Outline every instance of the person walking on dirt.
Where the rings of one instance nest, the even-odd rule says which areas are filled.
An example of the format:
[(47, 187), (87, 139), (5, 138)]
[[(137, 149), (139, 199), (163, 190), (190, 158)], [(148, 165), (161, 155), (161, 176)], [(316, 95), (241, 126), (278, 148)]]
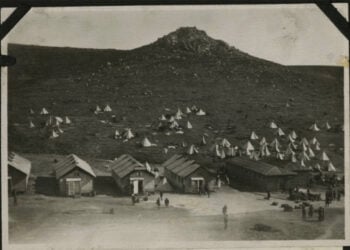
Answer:
[(222, 211), (223, 215), (227, 214), (227, 205), (225, 204), (222, 209)]
[(166, 197), (164, 203), (165, 201), (165, 206), (168, 207), (169, 205), (169, 199), (167, 198)]
[(267, 192), (267, 200), (270, 200), (271, 196), (269, 189)]
[(228, 226), (228, 215), (226, 214), (224, 214), (224, 229), (227, 230)]
[(157, 198), (156, 203), (159, 209), (160, 207), (161, 203), (160, 205), (160, 200), (161, 199)]
[(308, 214), (311, 219), (313, 216), (314, 209), (312, 205), (309, 206), (309, 210)]
[(159, 192), (160, 196), (160, 200), (163, 200), (163, 192), (161, 191)]
[(132, 205), (135, 205), (135, 198), (134, 194), (131, 195)]

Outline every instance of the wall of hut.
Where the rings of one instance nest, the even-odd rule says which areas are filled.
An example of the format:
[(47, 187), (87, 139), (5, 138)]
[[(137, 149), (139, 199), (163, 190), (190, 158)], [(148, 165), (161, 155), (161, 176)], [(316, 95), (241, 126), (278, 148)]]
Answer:
[(155, 191), (155, 178), (152, 174), (145, 170), (136, 170), (125, 176), (125, 177), (121, 178), (112, 171), (112, 176), (120, 192), (124, 194), (129, 195), (133, 192), (131, 183), (130, 178), (134, 178), (134, 177), (143, 179), (143, 192), (147, 192), (152, 193)]
[(81, 194), (91, 194), (94, 190), (94, 177), (81, 170), (81, 169), (76, 168), (71, 171), (62, 177), (58, 180), (58, 191), (60, 195), (66, 196), (67, 192), (67, 188), (66, 181), (67, 178), (79, 178), (81, 179), (80, 186)]
[(26, 192), (27, 190), (28, 179), (29, 177), (25, 174), (19, 171), (11, 166), (8, 166), (8, 176), (12, 179), (8, 182), (10, 186), (9, 189), (11, 189), (11, 193), (14, 190), (16, 190), (16, 192)]

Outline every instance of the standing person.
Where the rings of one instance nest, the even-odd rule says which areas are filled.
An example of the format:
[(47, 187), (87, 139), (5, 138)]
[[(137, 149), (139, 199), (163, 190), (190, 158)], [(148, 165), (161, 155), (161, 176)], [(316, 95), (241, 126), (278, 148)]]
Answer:
[(227, 205), (225, 204), (222, 209), (222, 211), (223, 215), (227, 214)]
[(313, 216), (313, 214), (314, 210), (312, 205), (310, 205), (309, 208), (309, 213), (308, 214), (311, 219)]
[(165, 198), (165, 206), (168, 207), (169, 205), (169, 199), (167, 198)]
[(228, 224), (228, 214), (226, 214), (228, 213), (224, 214), (224, 229), (227, 230)]
[(306, 218), (306, 209), (304, 205), (302, 205), (302, 217), (304, 221)]
[(133, 193), (131, 196), (132, 205), (135, 205), (135, 197)]
[(161, 191), (159, 191), (160, 196), (160, 200), (163, 200), (163, 192)]
[(160, 200), (161, 199), (157, 198), (156, 203), (158, 207), (159, 209), (160, 207)]
[(270, 200), (271, 196), (269, 189), (267, 192), (267, 200)]

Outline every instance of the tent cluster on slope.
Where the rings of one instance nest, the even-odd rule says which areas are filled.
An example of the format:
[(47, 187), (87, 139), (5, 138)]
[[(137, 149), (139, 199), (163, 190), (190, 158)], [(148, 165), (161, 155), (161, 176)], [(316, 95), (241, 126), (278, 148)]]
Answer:
[(107, 104), (102, 110), (99, 105), (97, 105), (94, 111), (94, 112), (96, 115), (100, 113), (107, 112), (112, 112), (112, 111), (111, 107)]
[[(67, 116), (64, 117), (49, 115), (50, 114), (48, 110), (44, 107), (40, 110), (39, 114), (43, 116), (48, 116), (45, 122), (45, 127), (50, 130), (49, 131), (49, 139), (53, 139), (59, 137), (60, 134), (64, 133), (63, 129), (62, 129), (61, 125), (69, 125), (72, 123), (69, 117)], [(29, 128), (33, 129), (34, 128), (36, 127), (32, 119), (29, 122)], [(35, 113), (33, 109), (30, 109), (29, 112), (30, 115), (34, 115)]]

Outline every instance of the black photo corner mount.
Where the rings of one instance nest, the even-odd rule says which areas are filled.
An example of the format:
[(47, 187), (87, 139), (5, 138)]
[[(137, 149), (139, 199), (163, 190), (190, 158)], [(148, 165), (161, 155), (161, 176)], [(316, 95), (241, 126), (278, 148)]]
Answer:
[[(153, 0), (0, 0), (0, 13), (2, 8), (15, 8), (15, 9), (6, 20), (1, 23), (0, 28), (0, 41), (2, 41), (6, 36), (25, 15), (29, 12), (31, 8), (38, 7), (65, 7), (110, 6), (122, 6), (153, 5), (228, 5), (251, 4), (316, 4), (319, 8), (348, 40), (350, 42), (350, 22), (334, 7), (333, 3), (348, 3), (348, 12), (350, 15), (350, 5), (348, 0), (277, 0), (208, 0), (171, 0), (167, 1)], [(16, 64), (16, 59), (9, 55), (4, 55), (0, 54), (0, 67), (7, 67)]]

